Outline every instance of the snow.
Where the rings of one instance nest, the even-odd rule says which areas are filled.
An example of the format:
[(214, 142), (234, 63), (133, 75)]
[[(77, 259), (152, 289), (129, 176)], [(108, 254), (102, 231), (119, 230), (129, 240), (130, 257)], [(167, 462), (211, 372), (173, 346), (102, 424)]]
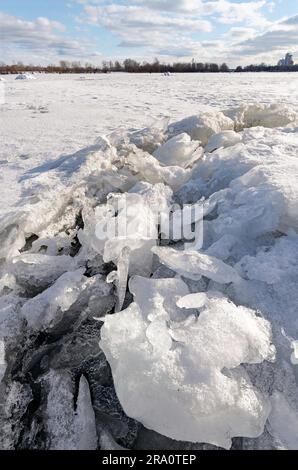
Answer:
[(257, 103), (259, 104), (247, 105), (247, 104), (233, 110), (227, 110), (226, 115), (232, 118), (235, 123), (235, 127), (238, 131), (244, 128), (255, 127), (259, 126), (271, 128), (285, 126), (293, 122), (297, 119), (297, 113), (286, 105), (276, 104), (274, 103), (268, 106)]
[[(41, 75), (34, 81), (7, 76), (4, 84), (6, 101), (0, 108), (1, 121), (0, 284), (0, 395), (2, 406), (0, 425), (7, 432), (0, 442), (4, 448), (65, 449), (108, 449), (137, 448), (142, 432), (148, 433), (148, 448), (159, 439), (170, 447), (204, 443), (224, 447), (297, 449), (298, 275), (298, 163), (297, 74), (269, 74), (173, 75), (169, 81), (160, 75), (136, 75), (116, 74), (87, 76), (84, 81), (73, 76)], [(189, 246), (184, 236), (175, 233), (185, 219), (188, 232), (197, 223), (202, 229), (202, 245)], [(29, 404), (33, 399), (38, 408), (31, 417)], [(168, 220), (172, 225), (167, 232), (163, 224)]]

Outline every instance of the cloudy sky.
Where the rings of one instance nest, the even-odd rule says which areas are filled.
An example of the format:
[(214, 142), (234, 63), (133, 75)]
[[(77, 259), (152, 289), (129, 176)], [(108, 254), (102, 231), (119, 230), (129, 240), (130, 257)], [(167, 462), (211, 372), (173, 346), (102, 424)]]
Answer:
[(104, 60), (115, 59), (121, 60), (127, 57), (135, 58), (139, 60), (151, 60), (157, 57), (162, 61), (190, 60), (194, 58), (198, 61), (228, 62), (230, 66), (264, 62), (274, 63), (289, 50), (298, 63), (298, 0), (290, 0), (123, 0), (0, 0), (0, 61), (10, 63), (19, 61), (36, 64), (57, 63), (61, 60), (74, 60), (99, 64)]

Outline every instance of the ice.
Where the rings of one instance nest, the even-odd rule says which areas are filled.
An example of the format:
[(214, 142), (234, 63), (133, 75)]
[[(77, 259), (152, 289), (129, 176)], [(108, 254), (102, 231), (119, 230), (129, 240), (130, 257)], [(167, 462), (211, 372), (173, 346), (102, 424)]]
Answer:
[(203, 155), (203, 150), (200, 146), (200, 142), (192, 141), (189, 135), (185, 133), (182, 133), (170, 139), (163, 145), (156, 150), (153, 154), (162, 165), (167, 166), (180, 166), (183, 168), (187, 168), (195, 159), (199, 159)]
[(205, 147), (205, 151), (208, 152), (212, 152), (217, 149), (220, 148), (224, 148), (229, 147), (235, 145), (240, 142), (241, 142), (241, 135), (232, 130), (228, 130), (212, 135), (208, 141), (207, 145)]
[(0, 219), (1, 223), (0, 236), (0, 241), (1, 245), (0, 250), (0, 259), (6, 258), (10, 258), (15, 255), (19, 254), (19, 250), (25, 245), (25, 237), (23, 232), (19, 230), (19, 224), (18, 226), (19, 218), (15, 212), (11, 215), (5, 215)]
[(124, 450), (128, 450), (123, 447), (118, 445), (115, 441), (111, 435), (107, 430), (103, 430), (100, 435), (99, 442), (101, 451), (102, 450), (117, 451)]
[(1, 450), (14, 450), (21, 439), (22, 441), (22, 434), (25, 429), (23, 422), (25, 416), (29, 405), (32, 402), (33, 396), (32, 392), (29, 386), (16, 380), (14, 380), (2, 387), (5, 391), (1, 395), (2, 404), (1, 408), (0, 419), (1, 426), (0, 443)]
[(134, 144), (139, 148), (143, 150), (151, 153), (158, 147), (163, 144), (166, 139), (166, 131), (169, 121), (168, 117), (162, 119), (156, 120), (148, 127), (140, 131), (136, 131), (130, 134), (129, 137), (130, 142)]
[(297, 450), (298, 446), (298, 412), (293, 409), (282, 394), (276, 391), (271, 398), (272, 406), (272, 410), (269, 417), (269, 422), (270, 426), (269, 430), (272, 435), (278, 440), (283, 448), (289, 450)]
[(47, 423), (46, 423), (49, 441), (49, 450), (97, 450), (97, 438), (94, 412), (92, 406), (89, 387), (87, 380), (82, 376), (80, 380), (77, 402), (75, 412), (74, 405), (74, 388), (70, 374), (66, 371), (57, 371), (51, 370), (44, 379), (48, 384), (49, 390), (46, 413), (47, 415)]
[(98, 441), (97, 437), (95, 417), (94, 411), (92, 407), (92, 403), (90, 393), (89, 385), (85, 377), (81, 375), (79, 386), (79, 390), (77, 402), (77, 407), (74, 422), (74, 426), (76, 430), (78, 437), (78, 441), (76, 445), (76, 450), (96, 450), (98, 445)]
[[(106, 317), (102, 332), (101, 346), (111, 365), (117, 394), (126, 413), (130, 416), (142, 422), (144, 426), (174, 439), (196, 442), (206, 442), (227, 448), (231, 446), (231, 438), (238, 435), (256, 437), (262, 433), (265, 422), (270, 411), (269, 400), (253, 387), (240, 364), (247, 363), (260, 363), (264, 360), (274, 360), (274, 349), (271, 345), (269, 323), (256, 316), (254, 312), (243, 307), (237, 307), (225, 298), (215, 297), (201, 313), (199, 317), (172, 319), (159, 288), (154, 295), (155, 302), (151, 303), (142, 288), (142, 280), (138, 279), (132, 290), (137, 292), (134, 303), (121, 313)], [(156, 281), (146, 280), (147, 284), (153, 283), (151, 289), (156, 285)], [(176, 281), (164, 279), (164, 283)], [(165, 309), (164, 313), (160, 310), (161, 306)]]
[(285, 126), (293, 122), (297, 121), (298, 116), (292, 107), (284, 104), (279, 104), (275, 103), (268, 105), (257, 103), (251, 105), (247, 104), (235, 109), (231, 109), (225, 112), (225, 114), (234, 120), (236, 130), (240, 130), (244, 128), (260, 126), (272, 128)]
[(151, 249), (157, 242), (159, 220), (157, 210), (161, 212), (166, 211), (169, 207), (172, 195), (172, 191), (162, 183), (154, 185), (144, 182), (136, 184), (127, 194), (110, 194), (106, 205), (96, 209), (94, 213), (94, 217), (90, 216), (89, 220), (85, 218), (85, 228), (79, 235), (80, 242), (84, 245), (91, 245), (95, 251), (101, 254), (105, 263), (112, 262), (117, 265), (117, 271), (109, 276), (109, 282), (116, 282), (118, 294), (117, 309), (121, 309), (125, 296), (128, 275), (136, 274), (147, 275), (151, 273), (153, 256)]
[(42, 290), (50, 285), (65, 272), (73, 270), (75, 267), (75, 260), (69, 256), (52, 256), (41, 254), (22, 254), (14, 258), (13, 258), (9, 266), (10, 272), (15, 276), (17, 283), (26, 289), (37, 291)]
[(180, 166), (170, 166), (164, 167), (151, 154), (138, 151), (129, 154), (127, 158), (128, 162), (141, 179), (153, 184), (161, 183), (165, 183), (174, 190), (178, 189), (191, 178), (191, 169), (185, 169)]
[(234, 251), (238, 244), (238, 242), (237, 238), (231, 235), (227, 234), (225, 235), (224, 235), (216, 241), (206, 250), (206, 254), (210, 256), (224, 260), (225, 260), (230, 257), (231, 253)]
[[(298, 209), (298, 136), (296, 82), (295, 74), (203, 74), (197, 87), (197, 74), (172, 76), (170, 94), (158, 75), (111, 74), (86, 80), (50, 74), (32, 82), (17, 83), (12, 75), (5, 78), (9, 92), (1, 109), (3, 140), (0, 162), (3, 194), (0, 203), (0, 404), (1, 449), (71, 449), (176, 448), (204, 448), (210, 443), (228, 449), (234, 436), (233, 448), (249, 449), (297, 448), (297, 399)], [(204, 239), (190, 250), (186, 236), (177, 232), (188, 214), (187, 231), (199, 224)], [(90, 107), (90, 99), (97, 95), (102, 107)], [(168, 232), (162, 224), (168, 217), (172, 225)], [(120, 228), (120, 233), (106, 230), (114, 224)], [(80, 99), (80, 113), (73, 112)]]
[(179, 251), (171, 248), (163, 247), (154, 247), (152, 250), (159, 258), (161, 262), (181, 275), (189, 279), (198, 280), (203, 276), (204, 276), (216, 282), (223, 284), (227, 284), (233, 282), (239, 282), (240, 278), (237, 272), (233, 268), (222, 261), (206, 254), (191, 250), (187, 250)]
[(198, 293), (190, 294), (181, 298), (177, 301), (177, 306), (180, 308), (188, 308), (186, 309), (194, 308), (198, 309), (204, 307), (208, 301), (208, 297), (206, 293), (204, 292), (200, 292)]
[(74, 303), (77, 299), (84, 283), (83, 270), (81, 269), (76, 271), (63, 274), (53, 285), (32, 299), (28, 300), (21, 309), (21, 313), (26, 319), (29, 326), (30, 327), (35, 330), (47, 330), (53, 327), (62, 319), (63, 315)]
[(5, 339), (18, 337), (21, 331), (21, 322), (20, 311), (21, 307), (25, 300), (12, 292), (5, 295), (0, 296), (0, 338), (5, 338)]
[(155, 279), (157, 280), (147, 279), (139, 276), (135, 276), (130, 280), (129, 289), (134, 296), (135, 300), (138, 304), (142, 304), (143, 313), (151, 322), (155, 320), (166, 320), (170, 319), (177, 320), (182, 317), (183, 318), (181, 311), (177, 307), (177, 301), (180, 297), (188, 294), (188, 288), (184, 282), (180, 279)]
[(291, 361), (293, 365), (298, 365), (298, 341), (296, 340), (291, 342), (291, 346), (293, 350), (292, 354), (291, 355)]
[(0, 384), (2, 381), (3, 377), (4, 377), (7, 365), (5, 358), (5, 345), (4, 341), (0, 339)]
[(4, 293), (5, 291), (10, 290), (16, 289), (16, 281), (15, 277), (12, 274), (6, 273), (0, 278), (0, 295)]
[(175, 123), (170, 124), (169, 129), (170, 133), (175, 135), (183, 133), (187, 133), (191, 138), (193, 140), (197, 141), (201, 141), (202, 145), (206, 145), (209, 139), (212, 135), (220, 132), (226, 130), (234, 130), (234, 124), (232, 120), (221, 112), (211, 111), (203, 111), (201, 114), (192, 116), (184, 119)]

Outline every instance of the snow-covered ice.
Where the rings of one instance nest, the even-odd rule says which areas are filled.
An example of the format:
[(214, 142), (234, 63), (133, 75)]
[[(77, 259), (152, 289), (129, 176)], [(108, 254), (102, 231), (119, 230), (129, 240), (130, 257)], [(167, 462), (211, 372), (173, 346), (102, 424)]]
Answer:
[[(298, 79), (296, 74), (200, 74), (174, 75), (168, 80), (161, 75), (108, 74), (84, 77), (39, 75), (35, 81), (5, 77), (5, 100), (0, 109), (1, 123), (0, 286), (0, 447), (4, 449), (128, 449), (155, 446), (158, 439), (172, 449), (199, 448), (208, 444), (226, 448), (298, 449), (298, 323), (297, 316), (298, 294), (298, 187)], [(183, 222), (188, 230), (201, 223), (202, 244), (190, 246), (185, 236), (176, 232)], [(166, 220), (171, 226), (164, 231)]]

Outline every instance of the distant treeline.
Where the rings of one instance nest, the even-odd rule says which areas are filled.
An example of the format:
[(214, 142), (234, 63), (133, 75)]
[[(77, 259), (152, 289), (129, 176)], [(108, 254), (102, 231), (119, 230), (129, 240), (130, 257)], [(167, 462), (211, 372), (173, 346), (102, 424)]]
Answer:
[(0, 64), (0, 74), (17, 74), (25, 72), (64, 73), (104, 73), (117, 72), (140, 73), (163, 73), (167, 72), (174, 73), (209, 73), (232, 72), (263, 72), (298, 71), (298, 65), (288, 66), (272, 66), (264, 64), (256, 65), (251, 65), (243, 67), (239, 66), (234, 69), (230, 69), (226, 63), (219, 65), (215, 63), (202, 63), (193, 61), (189, 63), (183, 62), (179, 62), (171, 64), (160, 63), (157, 59), (153, 63), (145, 62), (140, 63), (132, 59), (125, 59), (122, 64), (118, 61), (103, 61), (100, 67), (87, 63), (83, 65), (79, 62), (60, 61), (59, 65), (38, 66), (30, 65), (25, 65), (21, 62), (12, 65)]
[(237, 72), (298, 72), (298, 64), (297, 64), (290, 66), (284, 66), (260, 64), (261, 65), (251, 65), (243, 67), (239, 66), (233, 71)]

